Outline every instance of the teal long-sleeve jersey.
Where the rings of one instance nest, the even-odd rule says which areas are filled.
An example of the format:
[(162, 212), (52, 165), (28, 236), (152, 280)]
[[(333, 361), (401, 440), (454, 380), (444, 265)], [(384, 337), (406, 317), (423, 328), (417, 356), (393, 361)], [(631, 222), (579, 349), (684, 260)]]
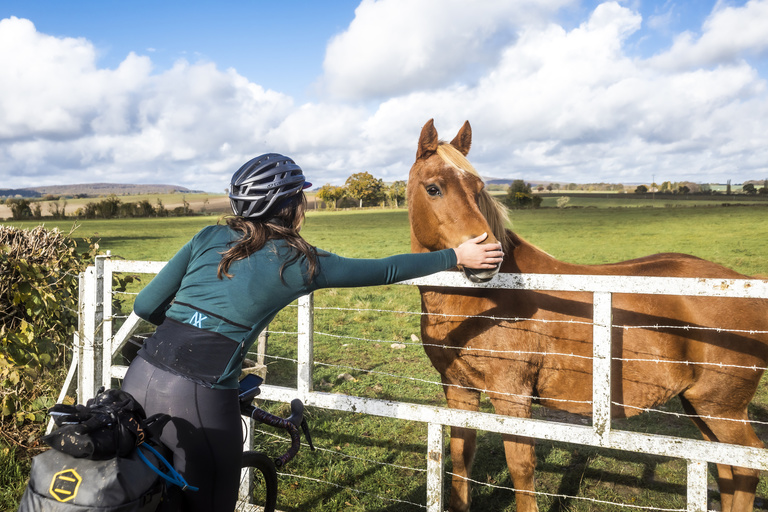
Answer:
[(134, 304), (134, 311), (140, 317), (159, 326), (166, 318), (226, 337), (239, 344), (240, 349), (235, 352), (214, 387), (234, 388), (246, 353), (258, 335), (281, 309), (299, 297), (321, 288), (370, 286), (395, 283), (456, 267), (456, 253), (452, 249), (420, 254), (405, 254), (378, 259), (354, 259), (319, 250), (318, 273), (310, 282), (307, 275), (307, 264), (304, 256), (284, 266), (281, 274), (280, 269), (291, 256), (293, 250), (282, 240), (268, 242), (263, 248), (244, 259), (233, 262), (228, 272), (234, 277), (219, 279), (216, 274), (222, 255), (242, 234), (223, 224), (205, 227), (186, 243), (138, 295)]

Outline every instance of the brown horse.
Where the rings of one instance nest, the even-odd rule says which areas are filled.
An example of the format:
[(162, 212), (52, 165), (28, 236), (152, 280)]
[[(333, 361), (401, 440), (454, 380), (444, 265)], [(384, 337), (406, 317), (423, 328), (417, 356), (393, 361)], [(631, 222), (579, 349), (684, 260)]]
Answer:
[[(481, 389), (486, 391), (497, 413), (530, 418), (532, 401), (556, 409), (590, 416), (592, 395), (592, 297), (589, 293), (465, 288), (443, 289), (424, 287), (420, 289), (424, 314), (421, 327), (425, 351), (441, 376), (449, 408), (478, 410)], [(706, 440), (756, 447), (763, 446), (749, 423), (731, 420), (748, 420), (747, 409), (763, 372), (742, 367), (765, 367), (768, 356), (768, 300), (614, 294), (612, 309), (614, 326), (666, 326), (661, 328), (613, 329), (612, 416), (624, 418), (678, 396)], [(502, 241), (506, 257), (497, 272), (515, 273), (740, 278), (744, 276), (708, 261), (682, 254), (660, 254), (614, 264), (587, 266), (560, 262), (505, 228), (504, 210), (485, 192), (483, 182), (466, 158), (471, 144), (471, 129), (467, 121), (450, 144), (439, 141), (432, 119), (422, 128), (416, 158), (407, 183), (412, 251), (423, 252), (452, 247), (487, 231), (489, 242)], [(538, 511), (534, 494), (535, 447), (531, 438), (504, 436), (506, 459), (516, 492), (517, 511)], [(476, 431), (452, 427), (450, 443), (454, 474), (450, 499), (450, 511), (467, 511), (470, 505), (469, 475), (476, 447)], [(743, 512), (752, 509), (759, 471), (718, 464), (722, 511)], [(475, 273), (464, 271), (475, 282), (492, 278), (495, 272)], [(648, 363), (638, 359), (689, 361), (689, 365)], [(481, 315), (511, 319), (490, 321), (465, 315)], [(674, 329), (684, 325), (725, 329)], [(706, 362), (740, 366), (710, 366)], [(744, 330), (764, 331), (745, 335)], [(482, 350), (462, 350), (467, 346)]]

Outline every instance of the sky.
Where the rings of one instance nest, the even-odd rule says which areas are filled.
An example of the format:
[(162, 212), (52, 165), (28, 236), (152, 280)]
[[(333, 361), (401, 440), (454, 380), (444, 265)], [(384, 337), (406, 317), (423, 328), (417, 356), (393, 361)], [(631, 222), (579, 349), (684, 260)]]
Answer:
[(466, 119), (474, 132), (469, 159), (485, 178), (567, 183), (740, 182), (768, 179), (768, 0), (335, 0), (331, 3), (306, 0), (132, 1), (0, 0), (0, 189), (101, 182), (178, 185), (209, 192), (224, 192), (233, 173), (245, 162), (261, 153), (278, 152), (294, 158), (315, 186), (340, 185), (353, 173), (368, 172), (386, 182), (407, 179), (422, 126), (432, 118), (441, 138), (450, 142)]

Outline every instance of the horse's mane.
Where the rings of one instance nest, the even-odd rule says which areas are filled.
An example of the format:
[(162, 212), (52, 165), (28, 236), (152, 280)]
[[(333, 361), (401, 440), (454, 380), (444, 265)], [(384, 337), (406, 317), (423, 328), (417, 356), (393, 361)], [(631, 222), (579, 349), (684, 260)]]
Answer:
[[(503, 250), (509, 250), (512, 242), (507, 236), (506, 227), (509, 217), (507, 208), (501, 203), (489, 194), (484, 186), (478, 198), (478, 206), (481, 212), (486, 219), (495, 237), (502, 245)], [(445, 162), (461, 171), (475, 176), (482, 181), (482, 178), (465, 156), (452, 145), (444, 141), (440, 141), (437, 148), (437, 153)]]

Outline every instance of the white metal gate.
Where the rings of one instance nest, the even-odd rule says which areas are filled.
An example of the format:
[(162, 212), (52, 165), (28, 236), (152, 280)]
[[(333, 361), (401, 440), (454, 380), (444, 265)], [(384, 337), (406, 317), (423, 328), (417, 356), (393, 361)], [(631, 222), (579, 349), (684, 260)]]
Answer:
[[(768, 299), (768, 281), (680, 278), (524, 274), (500, 274), (486, 284), (472, 284), (457, 272), (444, 272), (400, 284), (448, 287), (479, 287), (588, 292), (593, 293), (593, 426), (574, 425), (408, 403), (313, 391), (313, 295), (299, 298), (298, 330), (299, 334), (297, 389), (264, 385), (260, 398), (288, 403), (297, 397), (310, 406), (428, 423), (427, 486), (427, 512), (443, 512), (443, 426), (457, 426), (560, 442), (571, 443), (685, 459), (688, 466), (687, 511), (700, 512), (707, 510), (707, 462), (768, 470), (768, 450), (611, 429), (610, 407), (611, 315), (612, 294), (618, 293), (706, 296)], [(110, 386), (113, 378), (122, 379), (127, 367), (112, 365), (113, 357), (138, 326), (139, 320), (132, 312), (118, 332), (113, 334), (113, 314), (111, 308), (112, 273), (156, 273), (164, 266), (164, 262), (112, 260), (107, 256), (98, 256), (94, 265), (80, 276), (80, 329), (75, 338), (75, 357), (62, 393), (62, 399), (72, 382), (77, 367), (77, 396), (80, 403), (93, 396), (99, 385)]]

